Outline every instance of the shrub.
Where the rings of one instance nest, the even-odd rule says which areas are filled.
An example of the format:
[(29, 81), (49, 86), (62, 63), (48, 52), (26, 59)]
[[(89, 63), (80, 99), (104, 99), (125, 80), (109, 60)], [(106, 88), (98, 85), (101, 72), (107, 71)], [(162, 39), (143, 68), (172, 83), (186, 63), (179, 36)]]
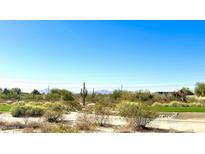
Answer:
[(78, 116), (76, 122), (75, 127), (80, 130), (90, 131), (92, 132), (96, 130), (96, 126), (93, 118), (90, 114), (84, 113), (82, 113), (82, 114)]
[(47, 93), (47, 99), (51, 101), (73, 101), (74, 99), (73, 94), (71, 92), (64, 89), (52, 89), (48, 95)]
[(19, 129), (21, 129), (25, 128), (25, 125), (19, 122), (12, 122), (6, 123), (8, 122), (1, 122), (0, 124), (0, 128), (3, 130)]
[(128, 117), (132, 117), (137, 115), (138, 109), (138, 105), (139, 107), (138, 103), (134, 102), (122, 102), (118, 104), (117, 105), (117, 110), (121, 116)]
[(102, 101), (97, 102), (95, 105), (94, 109), (95, 117), (95, 121), (97, 125), (104, 126), (109, 123), (109, 117), (111, 113), (111, 107), (109, 103), (110, 102), (106, 102), (102, 100)]
[(26, 112), (28, 109), (28, 107), (22, 106), (15, 106), (11, 109), (11, 113), (13, 117), (22, 117), (26, 116)]
[(13, 117), (39, 117), (43, 115), (45, 111), (45, 108), (38, 106), (22, 105), (16, 105), (18, 106), (14, 106), (11, 110), (11, 113)]
[(53, 127), (52, 129), (51, 127), (51, 133), (77, 133), (80, 131), (76, 128), (74, 128), (69, 126), (65, 124), (58, 124), (58, 125)]
[(136, 92), (136, 99), (139, 101), (152, 101), (154, 97), (149, 91), (144, 91), (140, 90)]
[(44, 115), (44, 118), (49, 122), (53, 123), (54, 122), (58, 122), (62, 120), (62, 115), (64, 114), (60, 111), (47, 110)]
[(29, 108), (26, 112), (26, 116), (35, 117), (39, 117), (43, 115), (45, 111), (45, 108), (38, 106), (32, 106), (34, 107), (29, 107), (31, 108), (27, 107)]
[(66, 110), (69, 111), (74, 111), (79, 110), (77, 111), (82, 110), (82, 108), (79, 102), (75, 101), (68, 101), (64, 102)]
[(44, 104), (44, 107), (48, 110), (50, 110), (58, 112), (62, 112), (66, 109), (65, 105), (64, 105), (61, 103), (56, 102), (54, 103), (48, 102)]
[(148, 123), (153, 120), (157, 117), (156, 112), (154, 111), (149, 107), (148, 106), (141, 103), (129, 102), (121, 102), (121, 103), (117, 105), (117, 109), (120, 115), (128, 118), (130, 122), (130, 126), (131, 126), (136, 129), (139, 128), (145, 128)]
[(120, 90), (114, 90), (112, 94), (111, 95), (112, 98), (116, 100), (121, 98), (122, 94), (122, 91)]

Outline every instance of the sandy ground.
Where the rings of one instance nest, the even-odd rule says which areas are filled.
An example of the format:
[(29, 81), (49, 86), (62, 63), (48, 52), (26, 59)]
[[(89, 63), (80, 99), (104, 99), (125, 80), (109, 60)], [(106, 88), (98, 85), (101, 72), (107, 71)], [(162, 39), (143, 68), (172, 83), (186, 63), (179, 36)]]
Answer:
[[(205, 132), (205, 113), (181, 113), (176, 117), (170, 117), (158, 118), (153, 121), (149, 124), (148, 123), (148, 127), (157, 128), (161, 129), (174, 130), (186, 132)], [(12, 117), (10, 113), (4, 113), (0, 114), (0, 121), (11, 122), (18, 122), (25, 123), (25, 121), (34, 122), (42, 122), (45, 120), (42, 118), (16, 118)], [(118, 116), (111, 116), (110, 119), (110, 125), (111, 123), (114, 127), (118, 127), (126, 125), (126, 119)], [(80, 113), (74, 112), (69, 113), (71, 114), (64, 115), (64, 119), (70, 123), (72, 123), (71, 124), (75, 122), (77, 118)], [(113, 128), (106, 128), (100, 127), (97, 129), (101, 132), (114, 132), (117, 131)], [(11, 130), (7, 130), (9, 131), (3, 131), (6, 132), (15, 132)], [(19, 131), (18, 129), (17, 132)]]

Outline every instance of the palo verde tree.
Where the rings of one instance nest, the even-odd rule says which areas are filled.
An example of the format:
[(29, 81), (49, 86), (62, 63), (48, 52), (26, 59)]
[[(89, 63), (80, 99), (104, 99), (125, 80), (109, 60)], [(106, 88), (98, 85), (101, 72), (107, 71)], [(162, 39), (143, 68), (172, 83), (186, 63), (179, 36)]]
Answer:
[(83, 106), (85, 106), (85, 100), (88, 94), (88, 91), (86, 87), (85, 86), (85, 81), (83, 84), (83, 88), (81, 88), (81, 96), (83, 100)]

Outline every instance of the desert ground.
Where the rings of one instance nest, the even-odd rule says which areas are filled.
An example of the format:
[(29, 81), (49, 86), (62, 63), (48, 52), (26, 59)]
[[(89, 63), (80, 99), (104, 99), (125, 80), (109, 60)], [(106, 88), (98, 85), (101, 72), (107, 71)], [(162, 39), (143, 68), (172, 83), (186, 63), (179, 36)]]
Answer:
[[(176, 132), (188, 132), (186, 133), (193, 132), (199, 132), (197, 133), (205, 132), (205, 113), (191, 113), (185, 112), (187, 113), (177, 113), (179, 114), (173, 113), (162, 113), (160, 117), (156, 118), (154, 121), (150, 122), (147, 126), (149, 128), (162, 130), (165, 132)], [(126, 126), (127, 122), (125, 118), (117, 116), (110, 116), (109, 119), (111, 127), (98, 127), (96, 131), (96, 132), (103, 133), (114, 133), (112, 132), (118, 133), (120, 129)], [(0, 116), (0, 121), (3, 122), (13, 123), (18, 122), (24, 124), (27, 122), (44, 122), (44, 120), (42, 117), (34, 118), (18, 118), (12, 117), (11, 113), (1, 113)], [(72, 125), (75, 123), (77, 118), (81, 113), (77, 112), (72, 112), (68, 114), (64, 114), (64, 120), (67, 124)], [(13, 129), (9, 130), (0, 130), (1, 133), (20, 133), (23, 131), (20, 129)], [(121, 130), (121, 132), (127, 132), (122, 130)], [(136, 133), (138, 132), (137, 130)]]

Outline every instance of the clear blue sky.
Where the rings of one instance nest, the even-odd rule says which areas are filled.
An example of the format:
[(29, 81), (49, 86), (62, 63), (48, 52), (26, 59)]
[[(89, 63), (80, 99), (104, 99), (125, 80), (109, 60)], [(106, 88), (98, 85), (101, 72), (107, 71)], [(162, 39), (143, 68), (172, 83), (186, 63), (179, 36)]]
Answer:
[(162, 90), (171, 90), (176, 89), (182, 86), (187, 86), (192, 88), (195, 83), (200, 81), (204, 81), (205, 73), (205, 21), (0, 21), (0, 87), (20, 87), (27, 91), (36, 88), (42, 88), (48, 85), (55, 87), (64, 88), (76, 91), (84, 80), (87, 82), (88, 86), (100, 89), (114, 89), (123, 84), (124, 88), (135, 90), (139, 89)]

